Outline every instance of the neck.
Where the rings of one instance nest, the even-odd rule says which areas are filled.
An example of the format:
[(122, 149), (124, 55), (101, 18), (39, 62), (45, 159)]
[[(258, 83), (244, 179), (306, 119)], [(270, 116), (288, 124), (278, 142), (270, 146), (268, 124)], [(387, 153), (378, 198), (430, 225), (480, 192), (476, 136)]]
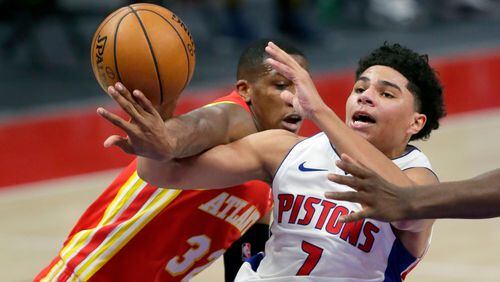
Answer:
[(253, 108), (251, 104), (250, 103), (249, 107), (254, 124), (258, 132), (259, 132), (264, 130), (261, 125), (259, 121), (257, 120), (256, 115)]

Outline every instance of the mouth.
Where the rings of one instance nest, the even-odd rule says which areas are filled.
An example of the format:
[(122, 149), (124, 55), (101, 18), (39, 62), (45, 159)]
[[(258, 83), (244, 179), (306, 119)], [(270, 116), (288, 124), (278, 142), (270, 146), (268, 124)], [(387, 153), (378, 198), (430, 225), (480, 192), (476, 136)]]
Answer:
[(355, 112), (351, 119), (352, 121), (353, 128), (364, 128), (372, 125), (376, 123), (376, 121), (374, 117), (367, 113), (362, 111), (359, 111)]
[(300, 115), (296, 114), (290, 114), (285, 117), (282, 122), (282, 125), (284, 129), (289, 131), (295, 133), (299, 130), (300, 124), (302, 122), (302, 118)]

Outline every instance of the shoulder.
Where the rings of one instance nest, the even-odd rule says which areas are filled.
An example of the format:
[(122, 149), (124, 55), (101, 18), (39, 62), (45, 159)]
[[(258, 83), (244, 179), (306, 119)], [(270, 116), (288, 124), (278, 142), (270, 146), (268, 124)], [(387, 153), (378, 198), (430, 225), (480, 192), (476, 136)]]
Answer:
[(244, 109), (248, 112), (250, 112), (250, 109), (243, 98), (239, 95), (237, 91), (233, 91), (228, 95), (221, 97), (210, 103), (205, 106), (209, 106), (221, 104), (230, 104), (237, 105)]
[(437, 175), (430, 169), (425, 167), (415, 167), (404, 170), (404, 172), (408, 178), (410, 178), (414, 184), (419, 185), (425, 185), (434, 184), (439, 182)]
[(214, 114), (230, 116), (237, 115), (241, 115), (247, 117), (251, 117), (250, 112), (245, 109), (242, 105), (228, 101), (217, 102), (211, 103), (199, 108), (192, 111), (192, 113), (201, 113)]
[(216, 135), (224, 135), (225, 143), (237, 140), (243, 137), (256, 132), (257, 131), (251, 114), (240, 105), (233, 103), (213, 103), (192, 111), (179, 117), (179, 119), (200, 125), (204, 128), (210, 128), (212, 133)]
[(415, 184), (420, 185), (432, 184), (438, 182), (438, 178), (432, 169), (431, 163), (425, 154), (416, 147), (411, 145), (409, 145), (406, 151), (402, 156), (398, 158), (393, 160), (404, 172)]
[(424, 167), (430, 169), (432, 169), (430, 162), (426, 155), (422, 151), (416, 147), (411, 145), (408, 145), (404, 153), (400, 156), (391, 160), (402, 169), (400, 170), (405, 170), (410, 169), (416, 167)]

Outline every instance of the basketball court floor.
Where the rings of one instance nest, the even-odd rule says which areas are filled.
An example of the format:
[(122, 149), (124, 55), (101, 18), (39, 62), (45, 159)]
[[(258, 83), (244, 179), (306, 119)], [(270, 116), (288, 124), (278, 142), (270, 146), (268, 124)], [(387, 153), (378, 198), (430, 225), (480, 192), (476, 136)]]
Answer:
[[(38, 271), (47, 264), (56, 254), (70, 229), (84, 210), (110, 182), (117, 175), (116, 170), (30, 184), (0, 191), (0, 281), (31, 281)], [(418, 267), (409, 274), (406, 281), (433, 282), (500, 281), (500, 218), (483, 220), (438, 220), (435, 226), (430, 250)], [(416, 143), (429, 157), (437, 173), (442, 181), (458, 180), (471, 177), (486, 171), (500, 167), (500, 150), (498, 146), (500, 135), (500, 108), (491, 110), (457, 115), (444, 119), (441, 129), (433, 133), (430, 141)], [(221, 259), (196, 277), (193, 281), (223, 281)]]

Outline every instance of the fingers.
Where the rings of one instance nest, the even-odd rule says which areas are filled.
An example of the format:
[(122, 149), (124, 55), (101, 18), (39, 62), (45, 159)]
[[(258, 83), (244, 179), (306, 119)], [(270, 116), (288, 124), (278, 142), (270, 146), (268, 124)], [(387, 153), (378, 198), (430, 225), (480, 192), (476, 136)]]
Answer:
[(367, 210), (363, 210), (358, 212), (357, 212), (349, 214), (349, 215), (340, 216), (339, 219), (340, 222), (351, 222), (361, 220), (369, 217), (369, 214), (365, 211)]
[(122, 140), (127, 138), (117, 135), (111, 135), (113, 136), (109, 136), (104, 142), (103, 145), (105, 148), (109, 148), (114, 145), (120, 142), (124, 142)]
[[(144, 109), (136, 100), (135, 98), (123, 84), (119, 82), (118, 81), (115, 85), (115, 89), (128, 101), (129, 101), (134, 108), (140, 113), (143, 114), (145, 110)], [(139, 90), (134, 90), (137, 91)]]
[(272, 57), (267, 59), (266, 58), (266, 63), (270, 64), (274, 69), (283, 75), (288, 79), (295, 81), (297, 77), (301, 70), (305, 71), (295, 59), (276, 45), (272, 42), (269, 42), (267, 47), (265, 49), (267, 53)]
[(343, 185), (349, 186), (355, 190), (358, 191), (359, 189), (359, 182), (357, 178), (349, 176), (345, 176), (337, 174), (330, 174), (327, 176), (330, 181)]
[(115, 83), (114, 88), (126, 99), (131, 102), (133, 102), (134, 101), (132, 96), (128, 89), (120, 82), (116, 82), (118, 83)]
[(153, 115), (161, 118), (160, 114), (159, 113), (154, 107), (150, 100), (139, 90), (134, 90), (133, 93), (134, 98), (145, 111)]
[(325, 192), (324, 194), (326, 198), (344, 201), (356, 202), (359, 203), (360, 201), (358, 192)]
[(278, 72), (284, 76), (288, 79), (292, 81), (294, 81), (294, 77), (295, 77), (292, 69), (287, 65), (277, 60), (270, 58), (268, 58), (264, 61), (268, 64), (274, 69)]
[(296, 67), (300, 65), (289, 55), (289, 54), (282, 50), (282, 49), (272, 42), (269, 42), (266, 48), (265, 47), (266, 52), (270, 55), (276, 60), (287, 65), (291, 67)]
[(97, 113), (104, 118), (113, 124), (121, 129), (128, 135), (130, 135), (133, 131), (132, 129), (133, 125), (128, 122), (124, 120), (120, 117), (108, 111), (101, 107), (97, 108)]
[(119, 105), (130, 117), (136, 120), (140, 120), (141, 116), (139, 112), (136, 107), (137, 106), (134, 106), (135, 102), (132, 102), (128, 99), (120, 92), (119, 93), (115, 87), (112, 86), (108, 87), (108, 93)]
[(294, 96), (290, 91), (286, 90), (284, 92), (283, 90), (280, 94), (281, 99), (284, 100), (287, 104), (292, 105), (293, 105), (293, 100)]
[(371, 173), (368, 169), (364, 168), (360, 163), (356, 161), (346, 154), (342, 154), (341, 159), (341, 160), (336, 162), (336, 165), (344, 171), (352, 175), (360, 178), (363, 179), (367, 178)]
[(133, 148), (128, 138), (123, 137), (118, 135), (112, 135), (105, 140), (103, 144), (105, 148), (108, 148), (112, 146), (116, 146), (120, 148), (125, 152), (131, 154), (135, 153), (134, 152)]

